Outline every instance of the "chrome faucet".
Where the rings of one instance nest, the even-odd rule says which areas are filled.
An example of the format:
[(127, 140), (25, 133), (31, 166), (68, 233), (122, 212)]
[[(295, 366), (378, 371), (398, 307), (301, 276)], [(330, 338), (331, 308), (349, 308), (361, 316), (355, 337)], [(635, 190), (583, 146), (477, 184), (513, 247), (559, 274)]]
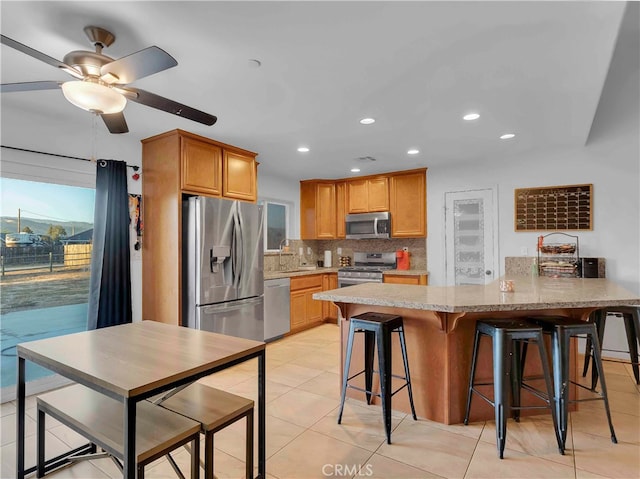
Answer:
[(280, 243), (279, 246), (279, 265), (281, 270), (283, 269), (282, 256), (283, 248), (283, 244), (286, 244), (288, 247), (288, 240), (285, 238), (283, 238)]

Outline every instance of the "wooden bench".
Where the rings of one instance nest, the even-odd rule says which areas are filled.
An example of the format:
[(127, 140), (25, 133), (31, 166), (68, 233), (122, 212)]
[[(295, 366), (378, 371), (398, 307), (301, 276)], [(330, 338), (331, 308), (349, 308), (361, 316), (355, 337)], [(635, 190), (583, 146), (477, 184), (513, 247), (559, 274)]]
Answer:
[[(45, 473), (44, 463), (45, 453), (45, 413), (54, 418), (88, 439), (111, 455), (124, 461), (124, 449), (123, 403), (81, 385), (74, 385), (37, 396), (37, 477), (43, 477)], [(139, 401), (136, 406), (136, 462), (139, 479), (144, 479), (144, 466), (181, 446), (191, 442), (191, 478), (195, 479), (199, 478), (199, 444), (200, 424), (188, 418), (146, 401)]]
[[(160, 406), (199, 422), (201, 426), (201, 431), (205, 436), (204, 465), (205, 479), (214, 479), (214, 449), (213, 434), (244, 417), (246, 418), (246, 478), (253, 478), (253, 423), (254, 401), (240, 396), (235, 395), (198, 383), (194, 383), (161, 402)], [(152, 400), (158, 401), (161, 397), (157, 397)]]

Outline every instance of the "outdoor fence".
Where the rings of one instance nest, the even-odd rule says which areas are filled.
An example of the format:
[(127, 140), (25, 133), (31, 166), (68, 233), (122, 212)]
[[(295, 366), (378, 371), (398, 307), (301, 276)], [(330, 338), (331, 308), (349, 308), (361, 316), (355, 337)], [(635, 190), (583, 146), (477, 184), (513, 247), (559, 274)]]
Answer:
[(8, 273), (18, 273), (29, 270), (40, 269), (47, 269), (51, 272), (66, 269), (89, 269), (91, 261), (92, 244), (69, 244), (65, 245), (43, 246), (11, 247), (2, 246), (0, 253), (0, 267), (1, 275), (4, 276)]

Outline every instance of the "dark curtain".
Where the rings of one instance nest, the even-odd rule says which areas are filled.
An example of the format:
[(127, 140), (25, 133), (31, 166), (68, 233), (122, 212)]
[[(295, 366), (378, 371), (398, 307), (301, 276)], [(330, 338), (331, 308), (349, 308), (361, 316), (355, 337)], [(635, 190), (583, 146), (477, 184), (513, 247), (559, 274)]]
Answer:
[(87, 329), (90, 330), (132, 322), (129, 226), (129, 201), (127, 187), (127, 167), (125, 162), (112, 160), (99, 160), (97, 165), (93, 241)]

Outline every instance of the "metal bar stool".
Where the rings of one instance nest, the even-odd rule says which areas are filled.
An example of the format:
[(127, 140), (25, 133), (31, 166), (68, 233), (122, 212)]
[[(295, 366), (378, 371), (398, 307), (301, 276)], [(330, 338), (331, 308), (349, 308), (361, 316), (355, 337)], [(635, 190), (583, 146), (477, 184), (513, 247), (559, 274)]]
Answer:
[[(617, 444), (617, 440), (611, 418), (606, 386), (600, 353), (599, 340), (595, 324), (563, 317), (533, 317), (528, 319), (542, 327), (544, 332), (552, 335), (552, 355), (555, 405), (559, 431), (563, 444), (563, 449), (566, 442), (569, 415), (568, 410), (569, 403), (597, 400), (603, 400), (610, 430), (612, 442)], [(580, 335), (587, 335), (594, 345), (593, 351), (594, 365), (602, 379), (601, 384), (602, 392), (598, 393), (598, 397), (579, 399), (569, 399), (569, 384), (574, 384), (582, 388), (596, 392), (593, 388), (590, 389), (569, 379), (570, 357), (570, 338)], [(526, 354), (523, 350), (523, 361)]]
[[(413, 399), (402, 317), (397, 315), (369, 312), (350, 317), (350, 323), (344, 370), (338, 425), (341, 423), (347, 388), (355, 389), (366, 393), (367, 404), (371, 404), (371, 396), (377, 396), (381, 398), (387, 443), (391, 445), (391, 397), (406, 386), (407, 387), (413, 419), (417, 421)], [(365, 360), (365, 369), (349, 377), (349, 373), (354, 337), (356, 332), (364, 332)], [(391, 332), (398, 332), (404, 365), (405, 377), (392, 374)], [(347, 383), (352, 379), (364, 373), (365, 375), (365, 390)], [(380, 375), (380, 393), (373, 393), (372, 388), (372, 379), (374, 371)], [(392, 393), (391, 377), (405, 380), (404, 384)], [(373, 371), (374, 347), (377, 343), (379, 370)]]
[[(589, 320), (596, 324), (601, 353), (604, 336), (604, 332), (608, 313), (619, 315), (623, 317), (630, 357), (630, 361), (632, 366), (636, 384), (640, 384), (640, 365), (638, 351), (638, 343), (640, 343), (640, 307), (636, 306), (619, 306), (604, 308), (593, 312)], [(587, 374), (590, 360), (593, 355), (593, 342), (589, 337), (587, 339), (583, 369), (583, 378)], [(592, 389), (595, 389), (598, 379), (598, 372), (596, 368), (592, 368)]]
[[(557, 419), (555, 409), (551, 403), (553, 395), (552, 382), (548, 364), (542, 329), (541, 327), (521, 319), (489, 319), (477, 321), (475, 331), (475, 335), (464, 424), (468, 425), (473, 392), (483, 399), (494, 407), (495, 415), (497, 448), (500, 459), (503, 458), (506, 439), (507, 419), (512, 411), (515, 421), (519, 420), (520, 409), (531, 409), (550, 408), (557, 440), (560, 453), (564, 454), (563, 443), (557, 429)], [(533, 340), (538, 346), (547, 393), (546, 397), (533, 389), (524, 386), (522, 382), (520, 354), (521, 345)], [(488, 336), (492, 338), (493, 359), (493, 382), (475, 382), (475, 378), (479, 343), (482, 336)], [(522, 387), (546, 402), (548, 406), (520, 406), (520, 391)], [(485, 386), (493, 384), (494, 396), (493, 401), (475, 388), (478, 386)], [(512, 393), (512, 402), (509, 401), (509, 385)]]

